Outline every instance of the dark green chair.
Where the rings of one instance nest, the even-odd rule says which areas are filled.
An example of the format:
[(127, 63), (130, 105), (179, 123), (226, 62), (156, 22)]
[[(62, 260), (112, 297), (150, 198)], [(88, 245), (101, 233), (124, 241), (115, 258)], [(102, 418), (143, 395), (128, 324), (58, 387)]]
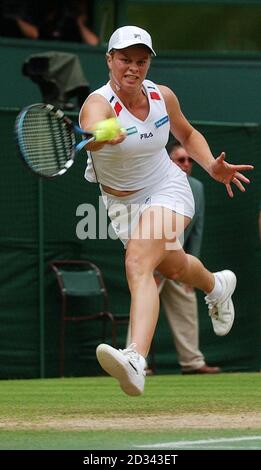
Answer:
[[(108, 321), (111, 323), (111, 343), (113, 347), (117, 347), (117, 324), (127, 324), (129, 319), (129, 315), (113, 315), (109, 310), (108, 303), (108, 294), (106, 289), (101, 271), (95, 264), (84, 260), (52, 260), (50, 265), (55, 274), (58, 284), (61, 297), (61, 318), (60, 341), (60, 376), (64, 376), (65, 336), (65, 326), (67, 322), (98, 321), (103, 321), (103, 328), (102, 343), (106, 338), (106, 328)], [(70, 304), (70, 299), (77, 299), (96, 300), (98, 304), (94, 310), (91, 309), (80, 315), (74, 314)]]

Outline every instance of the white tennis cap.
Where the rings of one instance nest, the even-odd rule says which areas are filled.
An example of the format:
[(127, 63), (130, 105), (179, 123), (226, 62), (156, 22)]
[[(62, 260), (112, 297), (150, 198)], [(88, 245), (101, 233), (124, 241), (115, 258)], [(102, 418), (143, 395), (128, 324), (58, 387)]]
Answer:
[(108, 46), (108, 53), (113, 49), (122, 49), (134, 45), (138, 44), (142, 44), (148, 47), (156, 57), (156, 54), (152, 46), (152, 41), (151, 37), (149, 33), (143, 29), (136, 26), (124, 26), (119, 28), (114, 32), (110, 38)]

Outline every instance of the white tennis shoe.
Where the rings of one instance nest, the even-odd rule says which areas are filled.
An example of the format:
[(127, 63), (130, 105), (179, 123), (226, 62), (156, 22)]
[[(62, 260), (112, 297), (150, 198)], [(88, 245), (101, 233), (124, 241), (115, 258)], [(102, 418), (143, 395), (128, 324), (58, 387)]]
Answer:
[(225, 270), (220, 272), (215, 273), (219, 279), (222, 285), (222, 294), (220, 298), (215, 300), (209, 300), (208, 295), (204, 298), (208, 306), (209, 314), (211, 318), (213, 326), (214, 332), (219, 336), (224, 336), (228, 334), (232, 327), (234, 320), (235, 314), (233, 302), (231, 297), (235, 289), (237, 280), (235, 274), (229, 270)]
[(145, 358), (138, 353), (135, 349), (135, 343), (129, 345), (129, 347), (123, 350), (118, 350), (106, 344), (100, 344), (96, 350), (96, 356), (102, 368), (110, 375), (118, 380), (123, 391), (128, 395), (134, 396), (141, 395), (144, 390), (146, 371), (145, 373), (146, 362)]

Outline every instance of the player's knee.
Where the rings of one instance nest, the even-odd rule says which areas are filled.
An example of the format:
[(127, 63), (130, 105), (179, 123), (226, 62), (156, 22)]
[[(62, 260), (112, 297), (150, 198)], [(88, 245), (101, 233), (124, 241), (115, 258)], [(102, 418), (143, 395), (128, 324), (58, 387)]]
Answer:
[(187, 257), (184, 257), (183, 262), (177, 265), (174, 265), (168, 277), (173, 280), (182, 281), (187, 272), (187, 271), (189, 267), (189, 263)]
[(126, 273), (129, 281), (130, 280), (134, 280), (138, 278), (142, 275), (143, 275), (146, 270), (146, 266), (143, 258), (141, 254), (135, 253), (137, 254), (132, 254), (126, 255), (125, 263)]

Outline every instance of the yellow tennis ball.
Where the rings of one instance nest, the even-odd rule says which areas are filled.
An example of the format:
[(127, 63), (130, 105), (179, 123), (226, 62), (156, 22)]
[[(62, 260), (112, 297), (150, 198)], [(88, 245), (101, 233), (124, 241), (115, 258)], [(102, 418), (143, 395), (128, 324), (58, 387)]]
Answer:
[(98, 143), (99, 142), (105, 141), (113, 139), (119, 135), (121, 131), (121, 127), (119, 121), (115, 118), (109, 118), (96, 123), (94, 131), (95, 139)]

